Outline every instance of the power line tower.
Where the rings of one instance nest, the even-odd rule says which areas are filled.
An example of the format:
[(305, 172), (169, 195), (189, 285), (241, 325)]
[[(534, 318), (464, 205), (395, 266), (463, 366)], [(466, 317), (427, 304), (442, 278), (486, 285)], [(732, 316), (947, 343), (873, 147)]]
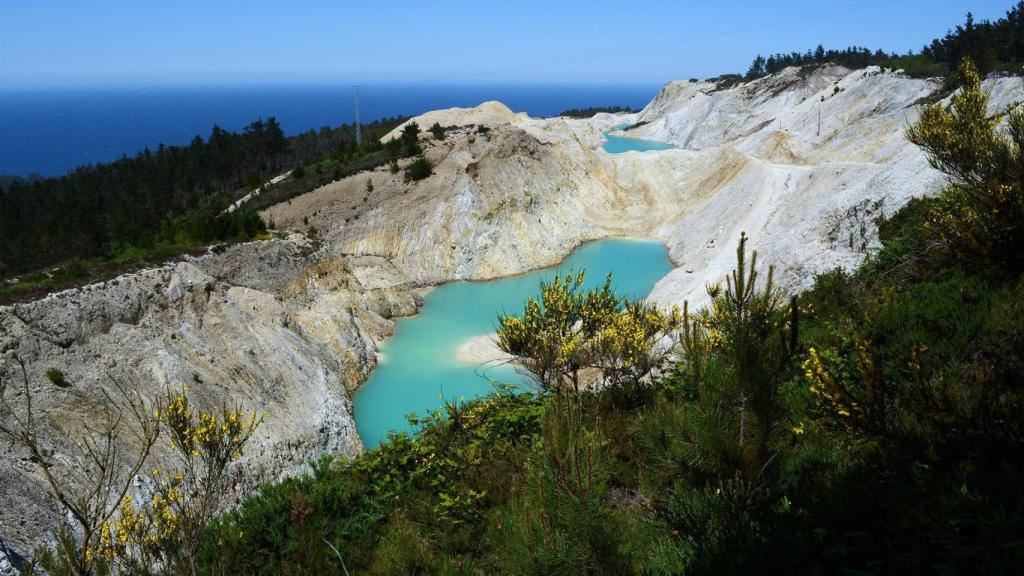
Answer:
[(357, 146), (361, 144), (360, 109), (360, 89), (363, 85), (353, 85), (355, 96), (355, 135)]

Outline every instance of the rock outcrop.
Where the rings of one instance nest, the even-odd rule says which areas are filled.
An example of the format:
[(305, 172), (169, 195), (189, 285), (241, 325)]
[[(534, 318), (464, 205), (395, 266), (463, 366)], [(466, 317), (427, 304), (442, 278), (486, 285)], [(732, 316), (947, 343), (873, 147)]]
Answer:
[[(32, 303), (0, 308), (0, 346), (11, 399), (21, 382), (12, 358), (17, 355), (27, 366), (39, 431), (57, 461), (71, 462), (69, 455), (80, 453), (74, 444), (101, 412), (104, 391), (117, 398), (117, 383), (153, 400), (186, 384), (198, 405), (213, 409), (223, 403), (267, 414), (244, 458), (255, 482), (272, 480), (296, 471), (321, 454), (355, 455), (363, 449), (354, 427), (349, 394), (375, 365), (375, 342), (391, 333), (393, 316), (414, 314), (419, 301), (402, 274), (382, 257), (331, 257), (306, 236), (296, 234), (287, 238), (239, 245), (192, 259), (52, 295)], [(3, 543), (24, 554), (60, 518), (35, 467), (17, 446), (0, 443), (0, 488), (3, 492), (0, 527)], [(55, 386), (43, 374), (51, 367), (63, 371), (67, 385)], [(170, 455), (158, 449), (153, 465)]]

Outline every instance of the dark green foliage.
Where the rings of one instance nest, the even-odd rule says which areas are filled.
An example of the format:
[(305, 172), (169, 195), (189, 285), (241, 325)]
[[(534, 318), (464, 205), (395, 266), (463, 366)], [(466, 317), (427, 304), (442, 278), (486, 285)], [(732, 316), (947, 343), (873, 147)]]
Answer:
[(997, 63), (1024, 63), (1024, 3), (1019, 1), (1007, 12), (1006, 16), (994, 22), (987, 21), (975, 22), (972, 13), (967, 13), (965, 23), (948, 32), (943, 38), (934, 40), (927, 46), (922, 49), (922, 54), (954, 66), (964, 58), (970, 58), (983, 73), (992, 70)]
[(689, 401), (680, 433), (688, 445), (699, 484), (728, 482), (737, 484), (732, 489), (741, 493), (771, 486), (781, 457), (776, 445), (784, 419), (781, 386), (795, 375), (798, 349), (798, 311), (795, 299), (784, 307), (782, 295), (773, 282), (773, 270), (770, 266), (763, 280), (757, 267), (757, 253), (753, 253), (747, 266), (746, 237), (742, 235), (737, 252), (737, 266), (724, 289), (719, 285), (709, 287), (712, 306), (691, 319), (687, 313), (680, 350), (681, 360), (678, 369), (680, 391)]
[(422, 150), (418, 142), (420, 131), (418, 124), (411, 122), (405, 126), (398, 141), (404, 151), (404, 156), (409, 156), (419, 154)]
[(66, 383), (64, 372), (56, 368), (48, 368), (45, 373), (46, 378), (53, 384), (60, 387), (64, 387)]
[(109, 254), (113, 245), (145, 247), (153, 243), (154, 235), (169, 219), (185, 213), (209, 199), (223, 195), (245, 183), (250, 175), (270, 170), (285, 158), (288, 143), (275, 120), (253, 122), (241, 133), (229, 133), (215, 126), (207, 142), (197, 137), (188, 146), (174, 147), (160, 146), (154, 151), (147, 149), (135, 156), (107, 164), (80, 168), (61, 178), (51, 178), (26, 184), (15, 184), (0, 196), (0, 275), (29, 270), (74, 257), (91, 258)]
[(631, 113), (635, 111), (629, 106), (607, 106), (601, 107), (574, 108), (562, 111), (557, 115), (561, 117), (578, 118), (590, 118), (599, 113), (610, 113), (614, 114), (627, 113)]
[(738, 74), (723, 74), (718, 76), (707, 79), (707, 81), (715, 83), (718, 89), (727, 89), (743, 82), (745, 76)]
[(608, 465), (600, 436), (585, 426), (579, 393), (563, 389), (550, 397), (541, 421), (542, 441), (529, 460), (525, 484), (516, 491), (517, 498), (499, 513), (499, 528), (493, 536), (497, 548), (502, 549), (499, 559), (500, 572), (510, 574), (622, 574), (628, 570), (629, 562), (619, 545), (623, 538), (618, 529), (619, 519), (608, 501)]
[(842, 50), (825, 50), (819, 45), (817, 50), (813, 51), (809, 50), (805, 53), (795, 52), (784, 54), (779, 53), (770, 55), (766, 58), (759, 54), (752, 63), (746, 74), (745, 78), (749, 80), (776, 73), (790, 66), (802, 66), (828, 64), (835, 64), (851, 68), (861, 68), (872, 65), (882, 65), (897, 57), (897, 54), (890, 54), (880, 50), (872, 51), (866, 48), (856, 46), (852, 46)]
[(261, 233), (266, 231), (266, 226), (258, 214), (249, 210), (238, 210), (226, 212), (227, 202), (224, 198), (208, 200), (195, 209), (166, 223), (157, 236), (157, 240), (180, 245), (191, 243), (208, 244), (217, 241), (238, 241), (250, 239)]
[[(854, 46), (841, 50), (826, 50), (820, 45), (813, 51), (769, 55), (767, 59), (760, 55), (755, 58), (746, 75), (747, 80), (775, 73), (789, 66), (804, 66), (830, 63), (852, 68), (860, 68), (875, 65), (893, 69), (903, 69), (909, 75), (915, 77), (932, 77), (943, 76), (952, 71), (964, 57), (972, 59), (983, 73), (998, 69), (1020, 74), (1024, 56), (1024, 3), (1018, 1), (1005, 16), (993, 22), (975, 22), (971, 13), (967, 13), (965, 23), (948, 32), (943, 38), (935, 39), (917, 54), (910, 52), (904, 55)], [(955, 88), (955, 83), (947, 88)]]
[(753, 79), (761, 77), (766, 74), (766, 61), (764, 57), (759, 54), (756, 56), (746, 74), (746, 79)]
[[(253, 229), (253, 222), (218, 220), (202, 213), (216, 205), (224, 207), (297, 162), (313, 164), (316, 172), (344, 174), (381, 165), (391, 159), (378, 139), (403, 121), (394, 117), (364, 125), (365, 144), (357, 148), (354, 143), (354, 126), (348, 125), (286, 137), (274, 118), (253, 122), (240, 133), (232, 133), (215, 126), (207, 140), (197, 137), (187, 146), (159, 146), (107, 164), (82, 167), (60, 178), (3, 179), (0, 194), (0, 279), (77, 259), (84, 261), (91, 275), (124, 270), (125, 255), (155, 261), (198, 248), (201, 242), (237, 240), (240, 229)], [(288, 178), (245, 205), (251, 212), (267, 206), (263, 202), (294, 194), (295, 182)], [(207, 221), (213, 228), (172, 245), (167, 238), (181, 234), (167, 232), (181, 218), (192, 223)], [(2, 294), (28, 294), (73, 282), (71, 277), (60, 272), (59, 277), (4, 289)], [(325, 177), (301, 179), (300, 187), (320, 183)], [(212, 232), (227, 229), (225, 235)]]
[(428, 177), (432, 174), (433, 167), (429, 160), (422, 156), (420, 156), (406, 167), (405, 172), (405, 179), (407, 182), (412, 181), (419, 181)]
[(301, 162), (295, 166), (291, 172), (291, 177), (294, 179), (303, 179), (306, 175), (306, 171), (304, 166)]
[(542, 404), (529, 396), (501, 395), (485, 401), (447, 407), (445, 418), (439, 413), (413, 421), (422, 430), (415, 440), (405, 435), (393, 435), (384, 445), (351, 461), (322, 460), (313, 466), (313, 474), (266, 486), (214, 526), (203, 550), (208, 573), (280, 574), (285, 573), (313, 574), (339, 571), (338, 558), (324, 540), (336, 547), (352, 573), (417, 567), (430, 573), (445, 564), (447, 557), (463, 563), (465, 557), (483, 555), (481, 535), (487, 525), (486, 511), (504, 503), (523, 471), (523, 463), (537, 436)]
[(438, 140), (444, 140), (446, 133), (446, 128), (441, 126), (439, 123), (435, 122), (430, 128), (431, 134)]

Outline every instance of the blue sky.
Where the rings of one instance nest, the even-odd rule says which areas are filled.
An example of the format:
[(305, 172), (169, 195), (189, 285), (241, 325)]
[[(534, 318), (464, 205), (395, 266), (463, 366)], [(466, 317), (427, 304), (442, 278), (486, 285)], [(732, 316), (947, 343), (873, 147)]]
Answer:
[(0, 86), (311, 82), (542, 83), (647, 83), (744, 71), (755, 54), (805, 49), (820, 43), (832, 48), (856, 44), (899, 51), (915, 48), (959, 22), (970, 9), (978, 19), (1002, 17), (1012, 1), (950, 0), (730, 1), (568, 2), (556, 0), (509, 2), (451, 0), (350, 2), (322, 0), (284, 3), (255, 0), (100, 0), (94, 1), (0, 0)]

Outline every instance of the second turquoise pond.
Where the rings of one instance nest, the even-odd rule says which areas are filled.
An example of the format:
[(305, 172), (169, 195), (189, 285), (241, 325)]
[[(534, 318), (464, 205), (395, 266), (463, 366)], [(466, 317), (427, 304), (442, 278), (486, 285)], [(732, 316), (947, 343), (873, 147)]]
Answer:
[(657, 281), (673, 269), (665, 247), (655, 242), (616, 239), (589, 243), (578, 248), (558, 266), (494, 281), (455, 282), (439, 286), (428, 293), (417, 316), (397, 320), (395, 335), (380, 346), (381, 361), (354, 397), (356, 427), (367, 449), (376, 447), (391, 431), (409, 431), (406, 415), (413, 413), (423, 415), (442, 407), (445, 400), (467, 400), (490, 393), (493, 389), (490, 379), (509, 384), (524, 385), (526, 380), (510, 366), (482, 367), (479, 362), (460, 361), (457, 357), (459, 347), (474, 337), (494, 333), (499, 313), (521, 313), (525, 299), (538, 294), (539, 283), (567, 270), (586, 269), (586, 287), (599, 286), (609, 272), (613, 273), (615, 288), (618, 294), (636, 299), (646, 297)]
[[(673, 145), (658, 141), (646, 140), (614, 135), (604, 131), (605, 142), (601, 148), (606, 152), (614, 154), (633, 151), (640, 151), (665, 150), (675, 148)], [(621, 130), (625, 125), (615, 126), (613, 130)]]

